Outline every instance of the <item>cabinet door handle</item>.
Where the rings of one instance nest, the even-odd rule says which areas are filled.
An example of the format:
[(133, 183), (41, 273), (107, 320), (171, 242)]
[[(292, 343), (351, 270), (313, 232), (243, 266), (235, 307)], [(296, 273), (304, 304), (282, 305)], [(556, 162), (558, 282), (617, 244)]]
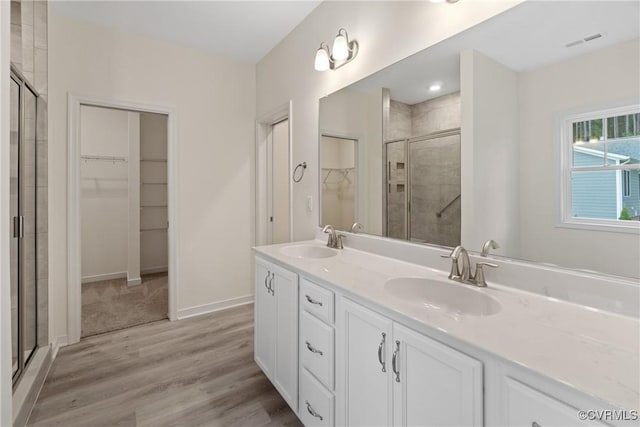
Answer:
[(305, 401), (306, 407), (307, 405), (307, 410), (312, 416), (318, 418), (321, 422), (323, 419), (323, 418), (320, 414), (315, 411), (308, 401)]
[(386, 333), (382, 332), (382, 340), (379, 345), (378, 350), (378, 358), (379, 362), (382, 366), (382, 372), (386, 372), (386, 363), (383, 359), (383, 349), (385, 345), (386, 337)]
[(313, 353), (318, 354), (322, 357), (323, 353), (322, 351), (315, 348), (311, 345), (309, 341), (306, 341), (305, 343), (308, 350)]
[(400, 341), (396, 340), (396, 348), (394, 351), (392, 359), (392, 370), (396, 377), (395, 380), (396, 382), (400, 382), (400, 372), (397, 365), (398, 365), (397, 358), (398, 354), (400, 350)]
[(310, 303), (316, 305), (323, 306), (323, 303), (321, 301), (317, 301), (313, 299), (308, 295), (305, 295), (306, 300)]
[(268, 281), (270, 277), (271, 272), (268, 270), (266, 277), (265, 275), (264, 283), (265, 287), (270, 294), (270, 289), (268, 283)]
[(269, 290), (271, 294), (271, 295), (275, 295), (275, 291), (273, 287), (273, 280), (275, 276), (275, 273), (271, 273), (271, 276), (269, 280)]

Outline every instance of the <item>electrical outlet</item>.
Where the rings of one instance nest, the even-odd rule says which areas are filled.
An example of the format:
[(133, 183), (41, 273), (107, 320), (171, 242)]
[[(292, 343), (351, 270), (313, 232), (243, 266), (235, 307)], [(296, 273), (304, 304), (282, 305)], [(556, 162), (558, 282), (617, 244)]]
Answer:
[(306, 205), (308, 213), (313, 211), (313, 201), (312, 196), (307, 196), (306, 199)]

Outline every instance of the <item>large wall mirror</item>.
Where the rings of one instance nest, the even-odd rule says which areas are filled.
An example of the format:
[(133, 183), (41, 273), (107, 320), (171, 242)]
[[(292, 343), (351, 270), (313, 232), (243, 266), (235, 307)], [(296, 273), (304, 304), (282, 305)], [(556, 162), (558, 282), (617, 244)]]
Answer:
[(364, 233), (448, 247), (461, 244), (471, 251), (479, 251), (484, 240), (493, 239), (500, 243), (495, 255), (606, 273), (638, 279), (640, 275), (640, 35), (639, 2), (580, 1), (574, 2), (525, 2), (493, 18), (319, 100), (320, 191), (321, 199), (320, 225), (330, 224), (347, 232), (355, 221), (362, 223)]

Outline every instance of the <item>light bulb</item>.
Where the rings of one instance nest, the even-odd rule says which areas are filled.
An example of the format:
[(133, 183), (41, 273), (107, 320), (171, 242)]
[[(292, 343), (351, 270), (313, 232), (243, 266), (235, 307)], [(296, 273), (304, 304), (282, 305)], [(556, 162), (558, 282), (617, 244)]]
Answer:
[(348, 59), (349, 54), (349, 49), (347, 39), (345, 35), (339, 33), (336, 37), (333, 44), (332, 56), (334, 60), (340, 61)]
[(315, 58), (315, 70), (320, 71), (325, 71), (329, 69), (330, 65), (329, 56), (326, 49), (324, 47), (320, 47), (317, 51)]
[(441, 89), (441, 85), (439, 84), (434, 84), (429, 87), (429, 89), (432, 93), (433, 92), (439, 91)]

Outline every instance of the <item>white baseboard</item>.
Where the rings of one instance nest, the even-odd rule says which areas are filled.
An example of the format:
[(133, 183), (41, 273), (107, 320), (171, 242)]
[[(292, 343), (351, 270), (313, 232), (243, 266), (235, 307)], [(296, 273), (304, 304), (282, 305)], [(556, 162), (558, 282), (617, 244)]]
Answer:
[(63, 335), (58, 337), (53, 340), (52, 345), (52, 360), (55, 360), (56, 357), (60, 348), (65, 346), (68, 345), (68, 339), (67, 335)]
[(168, 270), (168, 266), (158, 266), (154, 267), (151, 267), (143, 269), (141, 269), (141, 275), (153, 274), (156, 273), (167, 272)]
[(82, 284), (108, 280), (112, 280), (124, 278), (127, 278), (127, 271), (123, 272), (120, 272), (103, 274), (99, 275), (90, 276), (86, 276), (81, 279)]
[(253, 295), (249, 295), (240, 297), (216, 302), (178, 310), (177, 316), (178, 320), (184, 319), (204, 314), (218, 311), (238, 306), (252, 303), (254, 299)]
[(140, 285), (142, 282), (141, 276), (136, 278), (127, 278), (127, 286), (133, 286)]

